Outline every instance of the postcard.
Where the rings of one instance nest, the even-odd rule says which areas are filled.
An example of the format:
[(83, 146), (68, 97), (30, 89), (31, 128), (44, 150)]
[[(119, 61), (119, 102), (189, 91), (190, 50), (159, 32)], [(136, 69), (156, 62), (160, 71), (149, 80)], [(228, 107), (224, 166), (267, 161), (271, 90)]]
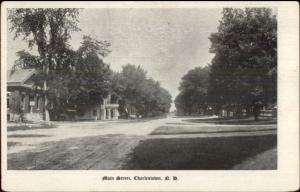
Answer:
[(95, 2), (3, 2), (1, 8), (1, 158), (2, 189), (6, 191), (290, 191), (299, 189), (299, 4), (294, 2)]

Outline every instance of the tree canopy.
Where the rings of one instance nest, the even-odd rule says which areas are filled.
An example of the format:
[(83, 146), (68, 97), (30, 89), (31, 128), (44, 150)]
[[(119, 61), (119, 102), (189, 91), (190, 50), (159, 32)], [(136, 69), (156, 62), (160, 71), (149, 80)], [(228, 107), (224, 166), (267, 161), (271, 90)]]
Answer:
[[(58, 79), (58, 74), (67, 73), (71, 66), (72, 60), (72, 56), (69, 44), (69, 40), (71, 37), (71, 32), (78, 31), (79, 29), (77, 25), (78, 22), (77, 17), (79, 13), (79, 9), (73, 9), (61, 8), (57, 9), (51, 8), (20, 8), (16, 9), (8, 9), (8, 20), (10, 25), (9, 30), (15, 34), (15, 38), (22, 37), (28, 44), (29, 50), (36, 46), (39, 56), (34, 58), (36, 62), (32, 64), (25, 64), (39, 70), (43, 73), (40, 77), (44, 85), (44, 98), (46, 106), (45, 116), (46, 120), (50, 120), (51, 110), (56, 107), (52, 106), (56, 103), (51, 95), (57, 94), (60, 90), (60, 87), (53, 83)], [(19, 52), (20, 59), (19, 57), (20, 64), (24, 66), (23, 61), (28, 61), (23, 59), (26, 58), (33, 58), (29, 52)]]
[(146, 116), (153, 116), (168, 112), (171, 106), (171, 96), (169, 92), (161, 87), (159, 82), (155, 81), (151, 78), (147, 78), (146, 71), (139, 66), (132, 65), (128, 64), (128, 65), (123, 66), (122, 72), (115, 75), (114, 81), (112, 83), (116, 86), (113, 86), (113, 92), (118, 94), (121, 98), (119, 103), (120, 103), (121, 112), (126, 113), (126, 107), (134, 107), (139, 115)]
[(233, 105), (252, 106), (256, 103), (262, 103), (264, 104), (276, 102), (277, 74), (277, 23), (276, 18), (271, 9), (263, 8), (253, 8), (239, 9), (225, 8), (223, 11), (223, 17), (220, 23), (217, 33), (211, 34), (210, 39), (212, 43), (210, 51), (216, 54), (212, 61), (210, 85), (210, 94), (211, 102), (218, 106), (225, 105)]
[(210, 66), (210, 70), (205, 72), (204, 69), (198, 68), (190, 71), (183, 77), (179, 88), (180, 92), (175, 101), (176, 107), (185, 113), (193, 113), (202, 108), (207, 104), (215, 109), (216, 112), (223, 108), (228, 109), (234, 108), (236, 113), (241, 113), (242, 108), (249, 111), (259, 105), (267, 105), (277, 103), (277, 21), (276, 16), (271, 9), (265, 8), (247, 8), (243, 9), (231, 8), (223, 8), (223, 15), (216, 33), (212, 33), (209, 38), (211, 42), (210, 52), (215, 54)]
[(58, 9), (50, 8), (44, 9), (40, 8), (34, 9), (30, 8), (26, 9), (21, 8), (19, 9), (9, 9), (8, 21), (10, 25), (9, 30), (15, 34), (15, 39), (20, 37), (29, 44), (27, 45), (30, 51), (33, 47), (37, 48), (38, 55), (34, 55), (27, 51), (21, 50), (16, 53), (18, 57), (13, 68), (34, 68), (40, 72), (36, 79), (36, 84), (42, 84), (44, 91), (44, 98), (46, 106), (46, 117), (48, 113), (51, 119), (59, 119), (59, 115), (70, 109), (77, 111), (77, 115), (81, 115), (84, 110), (89, 107), (100, 104), (105, 97), (110, 93), (114, 102), (120, 102), (121, 109), (125, 109), (126, 105), (134, 106), (142, 116), (153, 115), (169, 111), (171, 100), (171, 96), (166, 90), (160, 87), (159, 83), (146, 77), (146, 73), (142, 68), (131, 65), (124, 66), (121, 73), (112, 72), (108, 64), (103, 63), (103, 58), (107, 56), (111, 51), (109, 42), (105, 40), (100, 41), (90, 36), (84, 35), (80, 46), (77, 50), (73, 50), (69, 43), (72, 33), (80, 30), (78, 27), (78, 16), (81, 9), (68, 9), (64, 8)]
[(209, 66), (205, 66), (207, 67), (195, 67), (197, 68), (191, 70), (185, 75), (183, 77), (179, 87), (180, 93), (176, 98), (175, 101), (175, 105), (179, 113), (185, 114), (189, 114), (205, 112), (208, 106), (207, 99), (207, 93), (209, 85), (209, 73), (210, 71)]
[(35, 9), (31, 8), (22, 8), (18, 9), (9, 9), (8, 19), (10, 24), (9, 30), (15, 33), (15, 38), (20, 37), (24, 40), (28, 42), (28, 47), (31, 48), (36, 46), (40, 57), (41, 63), (43, 68), (48, 70), (57, 69), (63, 68), (63, 60), (69, 54), (65, 54), (69, 47), (69, 40), (71, 37), (71, 32), (78, 31), (80, 30), (77, 25), (78, 22), (77, 17), (79, 13), (79, 9), (71, 9), (61, 8), (57, 9), (51, 8), (45, 8), (47, 9), (39, 8)]
[(67, 99), (67, 103), (70, 108), (74, 108), (80, 111), (84, 111), (84, 109), (92, 106), (101, 104), (102, 100), (107, 97), (108, 93), (110, 92), (111, 80), (111, 76), (112, 72), (108, 64), (104, 64), (102, 57), (107, 55), (110, 51), (109, 48), (110, 44), (105, 41), (99, 41), (88, 36), (83, 36), (83, 41), (82, 39), (81, 45), (76, 52), (75, 57), (73, 61), (74, 66), (72, 72), (66, 77), (68, 92), (69, 93), (63, 97)]

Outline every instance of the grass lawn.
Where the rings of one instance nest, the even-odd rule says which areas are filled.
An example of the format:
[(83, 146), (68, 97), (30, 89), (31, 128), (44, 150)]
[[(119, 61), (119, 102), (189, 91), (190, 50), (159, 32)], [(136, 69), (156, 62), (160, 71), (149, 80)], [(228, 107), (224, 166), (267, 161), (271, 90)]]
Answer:
[(277, 124), (277, 118), (273, 118), (267, 117), (269, 118), (263, 117), (259, 117), (261, 118), (256, 121), (254, 121), (253, 117), (249, 118), (243, 118), (239, 119), (233, 118), (219, 118), (201, 119), (194, 119), (182, 120), (186, 122), (199, 123), (209, 123), (220, 124), (239, 125), (260, 125), (273, 124)]
[[(276, 147), (277, 143), (277, 135), (266, 135), (264, 136), (254, 136), (232, 137), (199, 138), (153, 139), (142, 140), (138, 146), (133, 151), (128, 159), (130, 159), (123, 168), (127, 169), (165, 170), (223, 170), (230, 169), (235, 165), (239, 164), (248, 159), (272, 148)], [(276, 168), (277, 162), (261, 162), (264, 164), (258, 168), (260, 169), (272, 169)], [(251, 168), (256, 170), (256, 167)], [(277, 155), (275, 160), (277, 161)]]
[(7, 142), (7, 147), (10, 148), (16, 146), (20, 144), (19, 142)]
[(24, 134), (20, 135), (16, 134), (12, 134), (7, 136), (9, 137), (7, 138), (20, 138), (33, 137), (31, 138), (40, 137), (49, 137), (49, 135), (34, 134)]
[(161, 126), (154, 130), (151, 134), (152, 135), (166, 135), (185, 134), (192, 134), (211, 133), (231, 133), (248, 132), (267, 131), (276, 130), (276, 126), (274, 126), (266, 125), (262, 127), (252, 127), (243, 125), (243, 126), (226, 127), (222, 126), (213, 126), (215, 127), (209, 126), (204, 126), (202, 125), (201, 127), (189, 126)]
[(52, 124), (48, 125), (50, 124), (40, 123), (42, 124), (24, 124), (26, 123), (19, 124), (15, 123), (12, 125), (8, 124), (7, 131), (11, 131), (28, 130), (43, 129), (47, 129), (56, 128), (56, 126)]

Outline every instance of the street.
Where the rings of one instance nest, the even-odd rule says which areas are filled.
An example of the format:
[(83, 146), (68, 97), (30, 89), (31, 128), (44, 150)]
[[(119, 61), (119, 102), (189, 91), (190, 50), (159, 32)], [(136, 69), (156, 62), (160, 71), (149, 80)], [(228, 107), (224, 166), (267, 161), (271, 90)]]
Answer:
[[(235, 125), (194, 122), (189, 120), (205, 118), (207, 119), (216, 117), (180, 117), (168, 116), (168, 118), (107, 121), (71, 122), (53, 122), (53, 127), (37, 129), (32, 126), (32, 129), (8, 129), (8, 169), (156, 169), (229, 169), (254, 169), (251, 165), (255, 165), (261, 169), (269, 169), (276, 168), (276, 143), (277, 124)], [(207, 156), (208, 154), (215, 157), (214, 160), (218, 160), (218, 167), (205, 165), (202, 164), (208, 164), (202, 156)], [(171, 153), (173, 163), (165, 161), (163, 156), (158, 156)], [(222, 165), (222, 157), (218, 157), (222, 153), (228, 153), (227, 162)], [(264, 166), (257, 166), (259, 159), (275, 161), (275, 163), (263, 162)], [(175, 161), (180, 159), (180, 155), (188, 158), (186, 159), (181, 159), (179, 164)], [(230, 154), (228, 151), (232, 152), (234, 162), (230, 160)], [(199, 157), (196, 155), (201, 155), (201, 162), (195, 162)], [(260, 155), (266, 155), (271, 158), (260, 158)], [(252, 152), (247, 148), (252, 148), (257, 149)], [(189, 166), (184, 165), (186, 161)], [(244, 146), (246, 150), (241, 150)], [(243, 151), (249, 151), (244, 154)], [(211, 146), (215, 147), (213, 150)]]

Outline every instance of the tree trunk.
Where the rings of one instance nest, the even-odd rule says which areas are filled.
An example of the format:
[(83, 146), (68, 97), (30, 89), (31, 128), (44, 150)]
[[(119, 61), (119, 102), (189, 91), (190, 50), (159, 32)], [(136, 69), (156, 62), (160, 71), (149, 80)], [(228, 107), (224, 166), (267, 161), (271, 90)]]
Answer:
[(242, 116), (242, 106), (238, 105), (236, 108), (236, 116), (237, 118), (241, 118)]
[(231, 112), (230, 108), (231, 109), (228, 105), (225, 109), (226, 111), (226, 117), (229, 118), (230, 118), (230, 110)]
[(45, 121), (50, 121), (50, 116), (48, 108), (48, 102), (49, 102), (47, 93), (46, 93), (48, 88), (47, 85), (47, 78), (49, 78), (49, 67), (47, 63), (43, 66), (43, 70), (45, 73), (46, 79), (44, 81), (44, 86), (43, 86), (45, 94), (45, 101), (44, 105), (45, 103), (44, 110), (45, 108), (44, 113)]
[[(48, 105), (48, 99), (47, 94), (45, 94), (45, 98), (44, 109), (45, 109), (44, 112), (45, 121), (50, 121), (50, 119), (49, 110), (47, 109)], [(47, 90), (47, 83), (45, 79), (44, 84), (44, 91), (46, 92)]]
[(252, 107), (248, 106), (246, 108), (246, 115), (247, 117), (251, 116), (251, 108)]
[(254, 107), (254, 111), (253, 109), (254, 115), (254, 120), (257, 121), (260, 113), (260, 106), (255, 104)]

